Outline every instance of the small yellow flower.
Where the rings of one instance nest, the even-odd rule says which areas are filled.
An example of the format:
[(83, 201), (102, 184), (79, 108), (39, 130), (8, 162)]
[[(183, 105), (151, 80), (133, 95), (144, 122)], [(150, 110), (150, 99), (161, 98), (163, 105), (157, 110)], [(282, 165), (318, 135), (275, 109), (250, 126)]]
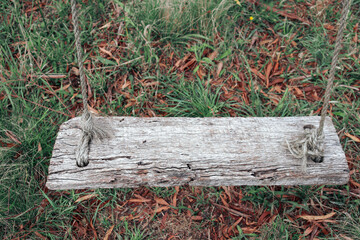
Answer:
[(241, 6), (241, 4), (239, 0), (235, 0), (236, 4), (240, 6)]
[(250, 21), (254, 21), (252, 20), (254, 19), (251, 15), (249, 19)]

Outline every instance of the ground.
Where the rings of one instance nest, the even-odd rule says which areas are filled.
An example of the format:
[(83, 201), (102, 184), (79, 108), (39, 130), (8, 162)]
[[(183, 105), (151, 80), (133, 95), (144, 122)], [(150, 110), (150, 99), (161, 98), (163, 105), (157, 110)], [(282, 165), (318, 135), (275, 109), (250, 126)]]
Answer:
[[(254, 239), (360, 239), (360, 171), (359, 89), (360, 85), (359, 34), (360, 0), (353, 0), (335, 78), (335, 85), (328, 114), (332, 119), (346, 155), (350, 171), (350, 182), (342, 186), (247, 186), (150, 188), (50, 191), (45, 187), (47, 172), (56, 135), (60, 125), (65, 121), (82, 113), (82, 97), (79, 85), (79, 71), (75, 51), (70, 1), (28, 0), (0, 1), (0, 173), (0, 238), (5, 239)], [(267, 0), (212, 0), (134, 1), (77, 0), (80, 13), (81, 41), (85, 52), (88, 98), (92, 112), (101, 115), (151, 117), (160, 117), (297, 116), (320, 115), (342, 6), (338, 1), (326, 0), (271, 1)]]

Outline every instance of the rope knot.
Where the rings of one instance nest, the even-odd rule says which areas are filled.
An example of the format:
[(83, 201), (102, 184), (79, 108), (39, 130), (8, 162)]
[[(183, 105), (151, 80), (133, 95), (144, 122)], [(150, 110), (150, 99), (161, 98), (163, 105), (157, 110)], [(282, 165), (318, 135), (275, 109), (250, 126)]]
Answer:
[(93, 122), (92, 113), (91, 115), (89, 111), (84, 111), (81, 118), (82, 122), (82, 129), (84, 133), (85, 134), (90, 136), (91, 139), (94, 131), (93, 128), (94, 127)]
[(95, 125), (94, 120), (92, 115), (89, 111), (85, 110), (83, 113), (82, 118), (82, 131), (79, 145), (78, 146), (76, 153), (76, 163), (78, 167), (84, 167), (88, 165), (89, 163), (89, 152), (90, 144), (93, 139), (97, 139), (102, 140), (110, 136), (110, 133), (102, 129)]
[(309, 160), (319, 163), (323, 161), (323, 141), (324, 137), (323, 134), (319, 135), (317, 129), (312, 125), (306, 125), (302, 128), (304, 128), (304, 134), (298, 139), (289, 143), (287, 140), (288, 148), (291, 153), (295, 158), (302, 159), (302, 163), (301, 168), (302, 172), (306, 172), (307, 162)]

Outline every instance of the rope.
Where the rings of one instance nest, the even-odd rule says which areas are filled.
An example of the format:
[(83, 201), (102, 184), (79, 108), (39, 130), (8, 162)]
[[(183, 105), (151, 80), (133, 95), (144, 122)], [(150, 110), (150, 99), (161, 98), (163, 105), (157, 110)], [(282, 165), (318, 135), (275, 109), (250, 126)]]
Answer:
[(107, 132), (97, 127), (94, 123), (93, 117), (88, 108), (88, 98), (86, 89), (87, 85), (86, 85), (84, 69), (83, 63), (82, 48), (80, 41), (80, 34), (78, 17), (78, 13), (76, 7), (76, 0), (71, 0), (71, 5), (72, 19), (74, 27), (75, 42), (78, 62), (79, 66), (80, 79), (82, 95), (83, 103), (82, 126), (82, 132), (79, 144), (76, 153), (76, 162), (77, 166), (82, 167), (87, 166), (89, 162), (89, 156), (88, 158), (89, 150), (89, 145), (92, 139), (96, 138), (101, 140), (108, 136)]
[(343, 9), (341, 14), (340, 23), (336, 39), (335, 47), (333, 56), (330, 70), (330, 74), (327, 85), (324, 98), (324, 104), (321, 113), (321, 118), (319, 126), (317, 133), (319, 136), (323, 135), (324, 124), (327, 113), (327, 112), (329, 105), (331, 93), (333, 86), (334, 78), (335, 76), (336, 66), (338, 62), (339, 53), (340, 53), (342, 39), (344, 30), (347, 24), (347, 19), (351, 4), (351, 0), (343, 0)]
[(334, 51), (331, 64), (329, 77), (324, 97), (324, 101), (321, 113), (321, 117), (318, 129), (311, 125), (304, 126), (304, 135), (297, 140), (290, 143), (287, 141), (289, 151), (291, 152), (293, 156), (302, 160), (301, 170), (306, 173), (306, 165), (308, 158), (316, 162), (322, 162), (323, 158), (324, 148), (323, 150), (324, 132), (324, 126), (328, 108), (330, 101), (331, 93), (333, 89), (333, 84), (340, 51), (343, 34), (345, 28), (347, 23), (347, 19), (349, 12), (351, 4), (351, 0), (343, 0), (343, 7), (341, 15), (339, 22), (340, 23), (336, 39)]

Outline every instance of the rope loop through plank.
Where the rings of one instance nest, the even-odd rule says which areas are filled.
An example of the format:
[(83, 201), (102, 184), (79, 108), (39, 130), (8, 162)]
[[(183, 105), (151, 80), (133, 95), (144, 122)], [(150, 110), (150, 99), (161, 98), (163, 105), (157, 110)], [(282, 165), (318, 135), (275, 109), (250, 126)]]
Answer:
[(343, 0), (343, 7), (340, 20), (339, 21), (339, 27), (336, 39), (334, 51), (331, 64), (329, 77), (324, 97), (324, 101), (321, 113), (321, 118), (318, 130), (314, 127), (310, 127), (304, 126), (304, 135), (297, 140), (291, 142), (287, 142), (289, 151), (291, 152), (293, 156), (302, 160), (301, 170), (306, 173), (306, 165), (308, 158), (309, 158), (315, 162), (321, 162), (323, 158), (324, 152), (323, 146), (324, 136), (324, 125), (326, 116), (330, 101), (331, 93), (333, 89), (333, 85), (337, 63), (338, 63), (339, 54), (341, 49), (341, 44), (344, 30), (347, 24), (347, 19), (350, 9), (351, 4), (351, 0)]
[(88, 102), (87, 97), (85, 75), (83, 63), (82, 46), (81, 48), (78, 14), (76, 7), (76, 0), (71, 0), (71, 5), (72, 19), (74, 27), (75, 42), (78, 61), (79, 66), (80, 80), (82, 95), (83, 103), (82, 126), (82, 131), (80, 141), (76, 153), (76, 162), (77, 166), (82, 167), (87, 166), (89, 162), (89, 145), (92, 139), (99, 139), (101, 140), (107, 137), (109, 134), (105, 131), (94, 124), (93, 116), (92, 115), (88, 108)]

